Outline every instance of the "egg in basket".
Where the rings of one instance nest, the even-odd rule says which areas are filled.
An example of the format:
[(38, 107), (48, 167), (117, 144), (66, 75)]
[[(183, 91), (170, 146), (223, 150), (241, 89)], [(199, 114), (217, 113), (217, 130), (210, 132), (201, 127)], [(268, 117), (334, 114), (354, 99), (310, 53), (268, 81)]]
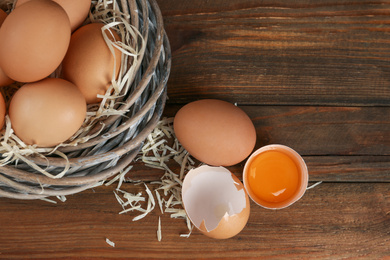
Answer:
[(159, 8), (154, 0), (103, 1), (64, 1), (68, 6), (59, 0), (0, 0), (0, 77), (1, 92), (4, 100), (0, 107), (0, 122), (4, 118), (0, 138), (0, 196), (21, 199), (36, 199), (51, 196), (69, 195), (93, 187), (121, 171), (133, 161), (148, 134), (153, 130), (161, 116), (166, 101), (166, 87), (170, 69), (170, 49)]

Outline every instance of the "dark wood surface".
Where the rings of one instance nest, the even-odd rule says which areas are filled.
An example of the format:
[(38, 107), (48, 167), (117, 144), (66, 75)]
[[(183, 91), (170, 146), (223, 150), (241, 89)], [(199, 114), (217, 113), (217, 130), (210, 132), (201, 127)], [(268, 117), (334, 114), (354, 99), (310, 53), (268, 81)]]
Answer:
[[(323, 183), (307, 191), (302, 199), (287, 209), (275, 211), (263, 209), (251, 202), (251, 213), (248, 223), (241, 233), (229, 240), (213, 240), (195, 230), (188, 239), (179, 236), (188, 231), (183, 220), (170, 218), (168, 214), (161, 214), (157, 208), (144, 219), (133, 223), (133, 213), (118, 214), (122, 209), (113, 194), (116, 185), (102, 186), (67, 197), (67, 201), (54, 204), (43, 201), (25, 201), (0, 198), (0, 258), (8, 259), (33, 258), (124, 258), (169, 259), (195, 258), (334, 259), (390, 259), (390, 1), (343, 1), (213, 0), (158, 0), (172, 49), (172, 70), (168, 85), (168, 103), (163, 116), (171, 117), (183, 105), (199, 98), (216, 98), (238, 104), (252, 119), (257, 131), (257, 148), (270, 143), (285, 144), (297, 150), (308, 164), (310, 185), (318, 181)], [(164, 172), (146, 167), (138, 161), (127, 177), (148, 182), (158, 180)], [(125, 182), (121, 188), (135, 193), (143, 187)], [(162, 242), (157, 241), (156, 231), (159, 215), (162, 223)], [(241, 178), (243, 163), (229, 168)], [(106, 243), (106, 237), (116, 243), (114, 248)], [(173, 163), (171, 169), (180, 170)]]

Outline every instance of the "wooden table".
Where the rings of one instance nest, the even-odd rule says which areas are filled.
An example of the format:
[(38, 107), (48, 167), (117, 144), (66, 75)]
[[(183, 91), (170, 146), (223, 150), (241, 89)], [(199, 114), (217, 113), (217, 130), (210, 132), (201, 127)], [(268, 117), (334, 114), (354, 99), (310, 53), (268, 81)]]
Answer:
[[(168, 85), (169, 100), (164, 115), (170, 117), (183, 105), (196, 99), (215, 98), (235, 103), (250, 116), (256, 127), (258, 140), (255, 148), (275, 142), (292, 147), (304, 157), (310, 172), (310, 184), (322, 181), (320, 185), (306, 192), (303, 198), (289, 208), (276, 211), (263, 209), (252, 203), (249, 221), (242, 232), (229, 240), (213, 240), (194, 230), (189, 238), (179, 237), (188, 230), (183, 220), (170, 218), (169, 214), (161, 214), (157, 208), (144, 219), (133, 222), (133, 213), (117, 214), (122, 210), (113, 193), (115, 186), (103, 186), (67, 197), (66, 202), (24, 201), (0, 198), (0, 258), (155, 258), (274, 258), (278, 259), (323, 258), (331, 259), (350, 258), (374, 259), (390, 258), (390, 1), (347, 1), (215, 0), (159, 0), (172, 50), (172, 69)], [(127, 176), (146, 181), (158, 180), (163, 173), (146, 167), (138, 163)], [(143, 187), (126, 182), (121, 188), (135, 193)], [(162, 223), (162, 241), (157, 240), (156, 232), (159, 215)], [(229, 168), (241, 178), (243, 163)], [(106, 238), (115, 243), (114, 248), (106, 242)]]

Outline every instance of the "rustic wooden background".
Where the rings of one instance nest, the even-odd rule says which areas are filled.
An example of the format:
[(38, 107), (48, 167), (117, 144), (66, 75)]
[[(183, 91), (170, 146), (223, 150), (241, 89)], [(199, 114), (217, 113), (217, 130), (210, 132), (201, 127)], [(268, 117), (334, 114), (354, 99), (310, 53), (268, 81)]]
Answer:
[[(282, 258), (295, 259), (322, 258), (329, 259), (354, 258), (371, 259), (390, 258), (390, 1), (314, 0), (283, 1), (279, 0), (158, 0), (172, 49), (172, 70), (168, 85), (168, 103), (164, 115), (170, 117), (184, 104), (200, 98), (216, 98), (235, 103), (249, 114), (256, 127), (258, 139), (257, 147), (277, 142), (292, 147), (302, 155), (308, 164), (311, 184), (320, 181), (324, 183), (306, 192), (301, 200), (289, 208), (277, 211), (265, 210), (252, 203), (249, 222), (240, 234), (228, 240), (213, 240), (195, 230), (189, 238), (180, 238), (180, 234), (188, 231), (183, 220), (172, 219), (166, 214), (162, 215), (157, 209), (143, 220), (132, 222), (132, 214), (117, 214), (121, 209), (113, 194), (114, 186), (100, 187), (68, 197), (66, 202), (54, 204), (43, 201), (23, 201), (0, 198), (0, 258), (137, 258), (157, 259), (190, 258)], [(151, 181), (159, 179), (162, 173), (137, 163), (129, 175), (133, 179)], [(163, 240), (157, 242), (156, 231), (159, 216), (161, 216)], [(240, 164), (229, 168), (239, 176), (244, 165)], [(141, 187), (125, 183), (123, 188), (135, 192)], [(115, 249), (106, 243), (106, 237), (116, 243)]]

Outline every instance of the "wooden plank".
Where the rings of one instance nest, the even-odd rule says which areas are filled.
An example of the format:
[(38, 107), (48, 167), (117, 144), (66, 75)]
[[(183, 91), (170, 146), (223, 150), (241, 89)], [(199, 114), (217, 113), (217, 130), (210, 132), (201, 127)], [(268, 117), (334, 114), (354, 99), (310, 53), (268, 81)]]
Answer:
[[(301, 154), (308, 165), (310, 181), (341, 182), (390, 182), (390, 128), (389, 107), (321, 107), (297, 106), (240, 106), (252, 119), (257, 130), (258, 140), (255, 149), (267, 144), (278, 143), (290, 146)], [(146, 170), (143, 163), (136, 162), (128, 177), (134, 180), (152, 181), (159, 180), (165, 171), (150, 168)], [(228, 168), (241, 179), (245, 160), (239, 164)], [(164, 116), (173, 117), (181, 105), (170, 105), (165, 109)], [(180, 166), (172, 159), (168, 164), (169, 168), (176, 173), (180, 173)], [(195, 165), (199, 165), (198, 161)]]
[(309, 179), (312, 181), (341, 182), (390, 182), (390, 156), (318, 156), (314, 157), (310, 156), (308, 157), (303, 157), (307, 164), (309, 171)]
[[(325, 182), (385, 182), (390, 183), (390, 156), (303, 156), (309, 171), (309, 180), (311, 183), (320, 181)], [(126, 175), (128, 179), (134, 180), (151, 181), (158, 181), (164, 173), (164, 170), (150, 168), (146, 169), (144, 164), (138, 162), (133, 164), (132, 170)], [(235, 174), (238, 178), (242, 180), (242, 174), (245, 161), (244, 162), (234, 166), (227, 167), (231, 172)], [(180, 166), (173, 160), (166, 164), (172, 171), (178, 174), (180, 173)], [(195, 167), (201, 164), (196, 162)]]
[(390, 63), (390, 3), (381, 1), (301, 1), (221, 1), (165, 1), (159, 0), (159, 4), (163, 14), (165, 27), (172, 46), (172, 70), (168, 85), (169, 103), (186, 103), (197, 98), (213, 97), (243, 104), (333, 105), (342, 106), (386, 106), (390, 104)]
[[(221, 1), (158, 0), (172, 47), (173, 64), (168, 86), (169, 98), (165, 116), (172, 116), (183, 104), (199, 98), (218, 98), (238, 104), (253, 119), (258, 135), (257, 148), (270, 143), (280, 143), (290, 146), (302, 154), (308, 165), (311, 184), (317, 181), (325, 182), (306, 192), (302, 199), (289, 208), (276, 211), (263, 209), (251, 202), (251, 214), (247, 225), (239, 235), (229, 240), (213, 240), (196, 231), (187, 239), (179, 236), (188, 231), (185, 222), (160, 213), (158, 207), (144, 219), (133, 223), (136, 213), (117, 214), (122, 210), (113, 193), (116, 183), (109, 187), (103, 186), (67, 197), (67, 202), (55, 204), (42, 201), (22, 201), (0, 198), (0, 259), (43, 258), (156, 259), (213, 258), (236, 259), (248, 258), (255, 259), (296, 259), (307, 258), (342, 259), (346, 258), (381, 259), (390, 257), (390, 117), (390, 73), (390, 1), (335, 1), (327, 0), (311, 1), (237, 0)], [(150, 169), (138, 162), (127, 176), (134, 180), (154, 181), (160, 178), (162, 171)], [(135, 193), (143, 191), (143, 186), (124, 183), (122, 189)], [(156, 233), (159, 216), (162, 221), (162, 241), (158, 243)], [(242, 163), (229, 168), (240, 178)], [(172, 169), (178, 173), (180, 167), (171, 163)], [(115, 248), (106, 243), (106, 239), (115, 242)]]
[[(355, 258), (376, 259), (390, 256), (390, 196), (388, 184), (377, 184), (360, 183), (338, 184), (324, 183), (306, 192), (302, 199), (287, 209), (275, 211), (263, 209), (251, 203), (251, 214), (247, 225), (239, 235), (227, 240), (213, 240), (195, 230), (189, 238), (181, 238), (180, 234), (187, 232), (186, 225), (183, 220), (169, 218), (168, 214), (161, 215), (157, 208), (145, 218), (137, 222), (132, 222), (135, 213), (118, 214), (121, 209), (113, 194), (114, 186), (103, 186), (68, 197), (68, 201), (56, 205), (42, 201), (20, 201), (8, 199), (1, 199), (0, 208), (0, 258), (12, 259), (41, 258), (90, 258), (109, 259), (131, 258), (135, 259), (148, 258), (182, 259), (187, 258), (271, 258), (286, 259), (307, 257), (316, 258)], [(124, 184), (122, 189), (136, 193), (142, 189), (141, 185)], [(162, 222), (162, 242), (157, 241), (156, 231), (159, 215)], [(115, 243), (115, 248), (106, 243), (106, 237)]]
[[(269, 144), (273, 144), (277, 143), (289, 146), (304, 156), (341, 155), (343, 156), (348, 155), (390, 155), (390, 107), (328, 107), (306, 106), (240, 106), (249, 116), (252, 120), (256, 128), (257, 134), (257, 141), (256, 148)], [(164, 114), (168, 117), (172, 117), (181, 106), (171, 106), (166, 107)]]

